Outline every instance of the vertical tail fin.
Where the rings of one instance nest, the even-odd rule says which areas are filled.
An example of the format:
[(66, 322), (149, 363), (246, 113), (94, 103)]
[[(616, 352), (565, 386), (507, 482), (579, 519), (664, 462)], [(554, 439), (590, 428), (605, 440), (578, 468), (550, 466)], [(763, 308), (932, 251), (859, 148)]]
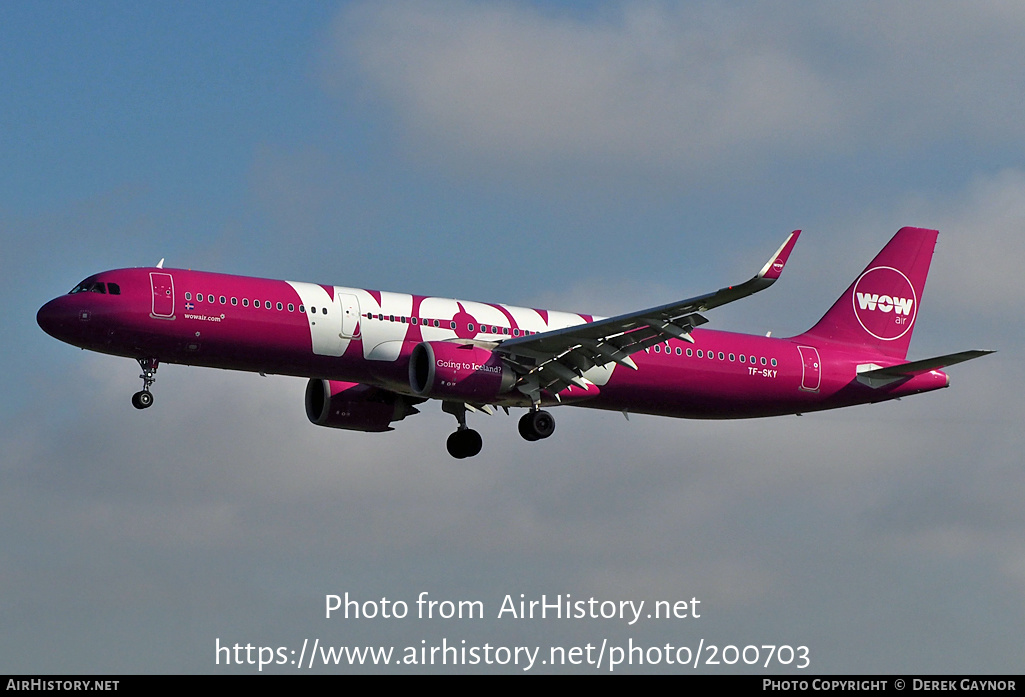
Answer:
[(898, 231), (895, 235), (814, 327), (803, 335), (810, 341), (818, 339), (863, 346), (888, 356), (902, 359), (906, 357), (938, 234), (935, 230), (907, 227)]

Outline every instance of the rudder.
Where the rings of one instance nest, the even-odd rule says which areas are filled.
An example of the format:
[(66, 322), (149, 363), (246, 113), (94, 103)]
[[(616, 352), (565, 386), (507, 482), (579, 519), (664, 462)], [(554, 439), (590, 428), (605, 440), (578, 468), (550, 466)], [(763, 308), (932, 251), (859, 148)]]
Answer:
[(906, 227), (899, 230), (812, 329), (801, 336), (811, 340), (818, 339), (863, 346), (888, 356), (902, 359), (906, 357), (938, 234), (936, 230)]

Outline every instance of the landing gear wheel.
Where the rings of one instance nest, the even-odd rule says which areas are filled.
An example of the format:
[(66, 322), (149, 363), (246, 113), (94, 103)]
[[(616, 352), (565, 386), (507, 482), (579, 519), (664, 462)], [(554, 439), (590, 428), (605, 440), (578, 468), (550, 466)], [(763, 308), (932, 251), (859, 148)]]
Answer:
[(153, 404), (154, 398), (151, 392), (147, 391), (141, 391), (134, 394), (132, 398), (132, 404), (137, 409), (145, 409), (149, 407)]
[(519, 421), (518, 426), (519, 433), (525, 440), (532, 441), (536, 441), (550, 437), (555, 432), (555, 420), (549, 412), (542, 410), (536, 411), (531, 411), (523, 415)]
[(154, 398), (150, 390), (155, 381), (156, 370), (159, 364), (157, 359), (147, 358), (137, 360), (143, 372), (139, 377), (143, 380), (143, 389), (132, 396), (132, 404), (137, 409), (145, 409), (149, 407), (153, 404)]
[(531, 422), (531, 413), (528, 412), (521, 417), (518, 423), (518, 430), (521, 437), (530, 442), (536, 441), (540, 438), (533, 432)]
[(481, 452), (482, 446), (482, 439), (479, 433), (469, 428), (458, 430), (450, 435), (447, 441), (447, 448), (450, 455), (457, 459), (462, 459), (475, 456)]

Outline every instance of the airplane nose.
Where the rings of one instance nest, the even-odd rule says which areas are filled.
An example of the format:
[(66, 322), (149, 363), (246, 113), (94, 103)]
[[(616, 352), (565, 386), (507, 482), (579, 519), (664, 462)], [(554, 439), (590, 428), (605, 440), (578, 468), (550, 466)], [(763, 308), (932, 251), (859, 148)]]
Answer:
[(55, 306), (55, 301), (51, 300), (40, 308), (37, 313), (37, 323), (43, 331), (52, 336), (55, 336), (56, 313)]
[(68, 307), (65, 297), (61, 296), (46, 303), (37, 311), (37, 323), (43, 331), (55, 338), (62, 340), (73, 321), (79, 321), (78, 312), (73, 308)]

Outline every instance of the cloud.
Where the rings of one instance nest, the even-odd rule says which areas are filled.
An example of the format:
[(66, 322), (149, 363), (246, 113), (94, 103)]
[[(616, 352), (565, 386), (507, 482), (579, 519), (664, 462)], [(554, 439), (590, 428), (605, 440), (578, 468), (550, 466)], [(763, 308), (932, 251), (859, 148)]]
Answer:
[(927, 292), (929, 301), (990, 322), (1004, 322), (1025, 304), (1025, 286), (1021, 283), (1022, 263), (1025, 252), (1025, 171), (1014, 168), (974, 177), (961, 192), (946, 196), (928, 195), (910, 196), (902, 207), (908, 220), (934, 221), (940, 232)]
[(327, 80), (358, 79), (369, 93), (386, 104), (402, 126), (453, 158), (508, 164), (572, 160), (596, 164), (623, 163), (692, 172), (731, 163), (766, 164), (765, 156), (831, 155), (859, 147), (909, 149), (959, 131), (964, 137), (987, 142), (1022, 133), (1021, 120), (1014, 117), (1025, 85), (1018, 68), (1025, 56), (1019, 37), (1025, 27), (1025, 10), (996, 3), (862, 4), (840, 8), (805, 5), (782, 7), (757, 3), (722, 5), (621, 2), (592, 13), (560, 14), (528, 5), (441, 0), (415, 3), (358, 3), (347, 7), (337, 19)]
[(756, 30), (758, 20), (737, 13), (693, 12), (655, 4), (625, 3), (621, 14), (584, 20), (548, 15), (525, 6), (452, 2), (355, 5), (339, 18), (335, 39), (339, 60), (346, 69), (357, 72), (398, 113), (405, 124), (465, 156), (477, 151), (486, 157), (534, 160), (571, 158), (655, 161), (662, 164), (684, 160), (708, 161), (718, 154), (789, 141), (827, 140), (839, 114), (832, 95), (803, 61)]

